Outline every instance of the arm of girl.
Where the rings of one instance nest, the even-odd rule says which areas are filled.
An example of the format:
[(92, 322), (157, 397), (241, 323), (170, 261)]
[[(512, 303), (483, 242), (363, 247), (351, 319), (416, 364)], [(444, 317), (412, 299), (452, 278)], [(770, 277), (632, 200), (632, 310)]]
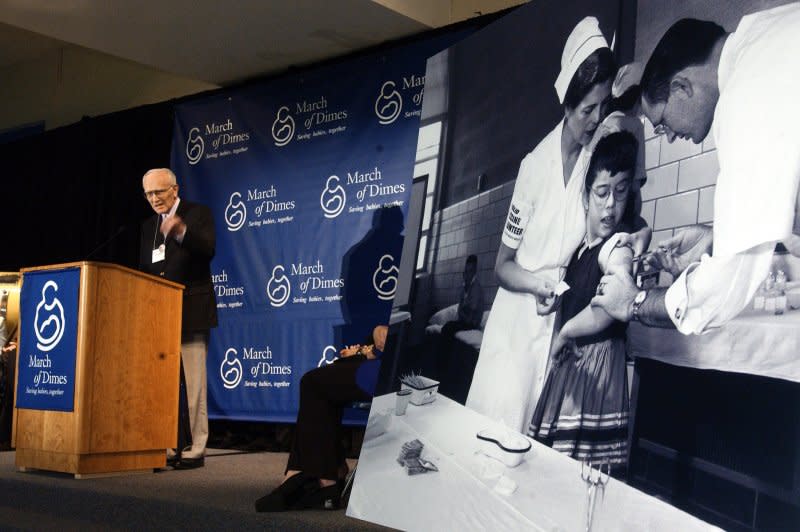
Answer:
[[(601, 308), (589, 305), (562, 326), (553, 344), (567, 345), (572, 340), (600, 332), (612, 324), (615, 320)], [(600, 253), (599, 262), (602, 271), (607, 274), (621, 271), (625, 271), (630, 275), (632, 268), (633, 250), (628, 246), (617, 247), (616, 242), (618, 238), (616, 235), (607, 241)]]

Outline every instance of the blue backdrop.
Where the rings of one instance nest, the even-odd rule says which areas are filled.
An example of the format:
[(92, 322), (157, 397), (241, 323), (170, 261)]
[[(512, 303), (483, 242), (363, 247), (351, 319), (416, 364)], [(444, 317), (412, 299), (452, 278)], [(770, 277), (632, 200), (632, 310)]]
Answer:
[(296, 420), (300, 378), (308, 370), (333, 361), (342, 346), (362, 342), (375, 324), (388, 322), (397, 281), (403, 238), (403, 226), (410, 196), (427, 58), (452, 44), (458, 35), (450, 34), (309, 71), (224, 92), (177, 106), (171, 164), (179, 178), (181, 196), (210, 206), (216, 219), (217, 246), (212, 268), (219, 314), (219, 327), (211, 332), (208, 361), (209, 417), (292, 422)]

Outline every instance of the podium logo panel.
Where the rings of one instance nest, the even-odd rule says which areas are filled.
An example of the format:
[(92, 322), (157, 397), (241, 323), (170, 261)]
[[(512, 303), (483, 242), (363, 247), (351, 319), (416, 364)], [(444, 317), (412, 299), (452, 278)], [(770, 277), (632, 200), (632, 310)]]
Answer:
[(77, 341), (80, 268), (71, 268), (62, 270), (48, 270), (24, 273), (21, 297), (21, 321), (17, 407), (41, 410), (74, 411), (74, 385)]
[(36, 308), (36, 312), (34, 322), (34, 331), (37, 338), (37, 347), (44, 353), (56, 348), (63, 336), (65, 325), (64, 309), (59, 299), (57, 298), (58, 286), (56, 282), (50, 280), (45, 283), (41, 293), (41, 299)]

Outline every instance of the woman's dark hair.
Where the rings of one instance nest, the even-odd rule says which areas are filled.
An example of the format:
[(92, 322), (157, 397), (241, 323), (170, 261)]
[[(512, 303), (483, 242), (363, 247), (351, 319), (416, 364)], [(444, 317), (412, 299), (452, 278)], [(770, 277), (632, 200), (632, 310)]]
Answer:
[(639, 85), (632, 85), (621, 95), (615, 98), (612, 98), (604, 108), (602, 115), (603, 119), (615, 111), (621, 111), (627, 113), (629, 113), (639, 101), (641, 94), (641, 90)]
[(596, 50), (582, 62), (571, 79), (564, 97), (564, 106), (570, 109), (577, 107), (583, 99), (596, 85), (611, 79), (616, 75), (617, 65), (609, 48), (601, 48)]
[(666, 102), (669, 96), (670, 82), (675, 74), (687, 67), (702, 64), (708, 59), (717, 41), (726, 35), (725, 29), (713, 22), (686, 18), (676, 22), (668, 29), (653, 51), (646, 65), (642, 75), (641, 86), (644, 95), (650, 103)]
[(603, 170), (607, 170), (612, 175), (629, 170), (632, 176), (636, 168), (638, 143), (634, 135), (626, 130), (609, 134), (598, 141), (592, 154), (586, 176), (585, 185), (588, 194), (598, 173)]

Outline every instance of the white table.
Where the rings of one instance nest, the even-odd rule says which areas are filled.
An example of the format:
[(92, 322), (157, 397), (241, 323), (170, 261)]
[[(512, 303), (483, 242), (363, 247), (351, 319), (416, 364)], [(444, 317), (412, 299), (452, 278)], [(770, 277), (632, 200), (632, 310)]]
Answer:
[[(515, 468), (505, 468), (504, 474), (518, 485), (517, 490), (510, 496), (499, 495), (493, 488), (497, 481), (484, 479), (481, 472), (486, 459), (475, 452), (479, 445), (475, 435), (481, 429), (496, 426), (495, 422), (464, 407), (441, 395), (434, 403), (419, 407), (410, 404), (405, 416), (393, 416), (387, 433), (364, 441), (347, 515), (405, 530), (529, 530), (560, 531), (586, 530), (587, 485), (580, 477), (582, 464), (535, 442), (522, 464)], [(665, 503), (612, 479), (598, 494), (592, 525), (594, 531), (615, 530), (684, 531), (717, 529)], [(396, 460), (402, 444), (416, 438), (426, 444), (423, 456), (437, 463), (439, 471), (409, 477)], [(374, 398), (371, 415), (394, 407), (395, 395), (390, 394)]]
[(744, 312), (720, 328), (703, 335), (684, 335), (673, 329), (650, 328), (637, 323), (631, 323), (628, 331), (630, 356), (653, 359), (673, 365), (701, 369), (708, 369), (756, 375), (800, 382), (800, 310), (790, 310), (782, 315), (769, 314), (762, 311), (745, 310)]

